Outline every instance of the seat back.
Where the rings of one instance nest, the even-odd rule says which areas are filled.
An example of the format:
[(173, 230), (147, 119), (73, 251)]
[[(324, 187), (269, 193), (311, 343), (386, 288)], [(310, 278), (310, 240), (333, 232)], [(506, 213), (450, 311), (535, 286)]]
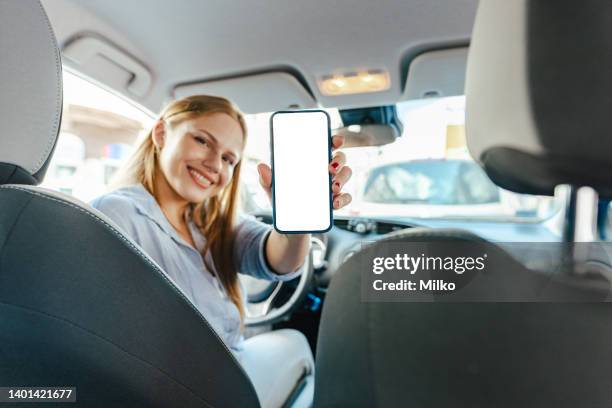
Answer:
[[(610, 282), (569, 275), (549, 285), (539, 272), (528, 269), (498, 247), (488, 246), (499, 268), (488, 271), (479, 284), (471, 286), (466, 298), (435, 296), (428, 302), (367, 302), (362, 300), (363, 269), (370, 259), (368, 253), (384, 253), (390, 243), (396, 248), (413, 243), (478, 243), (480, 239), (463, 231), (415, 230), (393, 235), (352, 256), (336, 273), (327, 293), (317, 345), (315, 401), (317, 407), (346, 406), (391, 407), (399, 406), (444, 407), (545, 407), (606, 406), (612, 399), (608, 361), (612, 356), (608, 341), (612, 333), (612, 306), (607, 302)], [(609, 67), (612, 63), (611, 4), (595, 0), (582, 1), (579, 8), (572, 1), (489, 0), (480, 2), (470, 47), (466, 83), (466, 134), (469, 150), (497, 185), (520, 193), (551, 194), (557, 185), (588, 186), (607, 197), (612, 190), (611, 138), (607, 136), (611, 100)], [(538, 293), (544, 286), (546, 294), (542, 299), (556, 302), (465, 302), (470, 299), (496, 299), (490, 295), (503, 292), (505, 300), (525, 298), (525, 294)]]
[[(609, 284), (596, 285), (576, 279), (552, 281), (547, 277), (528, 269), (501, 249), (469, 233), (458, 230), (414, 229), (396, 233), (351, 256), (336, 272), (326, 295), (318, 336), (315, 377), (315, 407), (411, 407), (549, 407), (603, 406), (612, 399), (612, 391), (606, 386), (612, 378), (608, 362), (612, 355), (607, 339), (612, 337), (612, 305), (602, 302), (608, 295)], [(411, 301), (367, 301), (363, 298), (365, 274), (373, 256), (384, 256), (403, 247), (409, 253), (416, 243), (455, 243), (485, 249), (489, 261), (504, 268), (488, 268), (484, 278), (471, 283), (468, 291), (457, 296), (439, 295), (424, 301), (415, 292)], [(527, 293), (539, 302), (495, 301), (495, 296), (508, 300), (523, 300)], [(485, 304), (473, 299), (489, 299)]]
[(255, 390), (241, 366), (205, 319), (166, 275), (132, 240), (122, 234), (109, 218), (70, 197), (32, 186), (42, 180), (58, 134), (61, 111), (61, 66), (58, 50), (47, 18), (38, 0), (0, 1), (0, 71), (2, 120), (0, 124), (0, 337), (0, 385), (5, 386), (75, 386), (77, 406), (147, 406), (209, 407), (214, 406), (259, 407)]

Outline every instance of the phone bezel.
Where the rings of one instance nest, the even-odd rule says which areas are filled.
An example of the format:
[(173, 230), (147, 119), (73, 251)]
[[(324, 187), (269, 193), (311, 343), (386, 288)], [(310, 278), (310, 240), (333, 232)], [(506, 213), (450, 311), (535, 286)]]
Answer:
[(270, 118), (270, 147), (271, 159), (272, 181), (272, 199), (273, 221), (273, 226), (276, 231), (283, 234), (295, 234), (318, 233), (324, 233), (329, 231), (332, 227), (334, 223), (333, 218), (333, 193), (331, 188), (332, 176), (328, 171), (329, 210), (329, 218), (330, 222), (327, 228), (319, 230), (287, 231), (281, 230), (276, 223), (276, 208), (275, 185), (274, 149), (274, 131), (273, 122), (275, 116), (281, 114), (304, 113), (322, 113), (325, 115), (327, 122), (327, 131), (328, 135), (327, 139), (328, 147), (328, 163), (330, 163), (332, 158), (331, 151), (332, 147), (331, 128), (331, 122), (329, 114), (325, 111), (320, 109), (308, 109), (304, 110), (282, 110), (274, 112)]

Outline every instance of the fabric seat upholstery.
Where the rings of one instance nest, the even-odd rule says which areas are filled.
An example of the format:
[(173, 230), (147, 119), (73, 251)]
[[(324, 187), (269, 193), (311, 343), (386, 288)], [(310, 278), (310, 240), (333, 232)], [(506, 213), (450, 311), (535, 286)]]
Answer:
[(253, 386), (239, 363), (204, 318), (152, 260), (131, 240), (123, 235), (107, 217), (70, 197), (33, 186), (42, 180), (57, 138), (61, 113), (61, 66), (57, 47), (45, 13), (38, 0), (0, 1), (0, 75), (2, 120), (0, 124), (0, 237), (0, 385), (5, 386), (76, 386), (77, 406), (92, 407), (101, 406), (259, 407)]
[[(368, 260), (367, 251), (384, 252), (386, 244), (482, 242), (478, 237), (463, 231), (413, 229), (392, 235), (352, 256), (336, 273), (327, 292), (317, 344), (315, 406), (392, 407), (400, 406), (431, 407), (546, 407), (607, 406), (612, 399), (608, 384), (612, 380), (608, 363), (612, 355), (612, 305), (600, 302), (608, 297), (610, 284), (604, 281), (594, 284), (579, 276), (559, 276), (559, 281), (545, 289), (554, 302), (544, 303), (523, 302), (451, 303), (439, 297), (433, 302), (366, 302), (361, 299), (361, 271)], [(470, 46), (466, 83), (466, 136), (470, 152), (496, 184), (520, 193), (551, 194), (558, 183), (592, 187), (603, 196), (609, 196), (612, 186), (608, 133), (610, 98), (609, 87), (612, 44), (609, 21), (612, 14), (610, 4), (595, 0), (582, 1), (579, 8), (572, 1), (490, 0), (480, 2)], [(497, 247), (495, 257), (507, 266), (495, 270), (471, 293), (484, 298), (499, 289), (517, 297), (537, 291), (541, 276)]]

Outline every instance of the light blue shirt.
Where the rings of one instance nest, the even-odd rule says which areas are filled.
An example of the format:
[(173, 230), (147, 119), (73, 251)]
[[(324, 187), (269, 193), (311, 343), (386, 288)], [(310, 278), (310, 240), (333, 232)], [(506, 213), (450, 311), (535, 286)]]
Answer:
[[(116, 190), (93, 200), (91, 205), (108, 216), (157, 263), (203, 315), (230, 349), (236, 352), (240, 351), (243, 338), (240, 328), (240, 318), (238, 309), (228, 296), (219, 280), (208, 271), (201, 255), (206, 240), (192, 221), (187, 222), (196, 248), (187, 243), (170, 224), (155, 199), (142, 185), (138, 184)], [(271, 270), (265, 261), (264, 244), (271, 227), (247, 215), (241, 215), (238, 220), (235, 235), (234, 261), (240, 273), (247, 274), (257, 278), (271, 280), (290, 280), (299, 275), (303, 267), (292, 273), (280, 275)], [(209, 252), (206, 259), (210, 265), (214, 265)], [(245, 298), (243, 289), (243, 303)]]

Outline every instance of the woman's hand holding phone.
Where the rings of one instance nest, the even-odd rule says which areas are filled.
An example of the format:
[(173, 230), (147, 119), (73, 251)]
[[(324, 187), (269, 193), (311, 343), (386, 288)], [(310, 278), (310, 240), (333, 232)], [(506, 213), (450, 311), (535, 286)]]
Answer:
[(346, 163), (346, 156), (342, 151), (335, 151), (344, 145), (344, 137), (336, 135), (332, 137), (332, 152), (335, 152), (329, 167), (329, 170), (332, 175), (333, 209), (338, 209), (342, 208), (349, 204), (352, 200), (350, 193), (342, 193), (342, 189), (352, 175), (352, 170)]
[(286, 273), (294, 271), (302, 265), (310, 247), (311, 232), (325, 232), (333, 226), (332, 210), (342, 208), (351, 202), (351, 195), (342, 192), (342, 188), (350, 178), (352, 171), (346, 164), (346, 155), (338, 150), (344, 143), (344, 138), (340, 136), (331, 137), (330, 121), (326, 111), (316, 111), (277, 112), (271, 116), (271, 150), (272, 168), (262, 162), (258, 166), (260, 183), (272, 203), (274, 218), (274, 228), (271, 232), (266, 243), (265, 256), (270, 266), (278, 273)]
[[(266, 242), (265, 255), (268, 262), (274, 270), (281, 274), (292, 272), (301, 266), (309, 249), (310, 234), (283, 234), (274, 229)], [(350, 194), (342, 192), (342, 188), (350, 178), (352, 174), (351, 168), (346, 165), (346, 158), (345, 154), (337, 150), (343, 146), (345, 139), (341, 136), (333, 136), (331, 141), (333, 157), (328, 167), (332, 182), (331, 187), (333, 198), (333, 209), (343, 208), (351, 202), (352, 198)], [(259, 180), (261, 185), (268, 197), (272, 202), (272, 170), (266, 163), (259, 163), (257, 167), (259, 174)]]
[[(338, 150), (344, 145), (344, 137), (336, 135), (332, 137), (332, 152), (335, 152), (329, 165), (328, 170), (332, 176), (333, 208), (338, 209), (342, 208), (349, 204), (352, 200), (351, 194), (346, 193), (342, 193), (342, 189), (352, 175), (352, 170), (346, 163), (346, 157), (344, 153)], [(259, 182), (270, 200), (272, 200), (272, 170), (266, 163), (260, 162), (257, 167), (259, 174)]]

